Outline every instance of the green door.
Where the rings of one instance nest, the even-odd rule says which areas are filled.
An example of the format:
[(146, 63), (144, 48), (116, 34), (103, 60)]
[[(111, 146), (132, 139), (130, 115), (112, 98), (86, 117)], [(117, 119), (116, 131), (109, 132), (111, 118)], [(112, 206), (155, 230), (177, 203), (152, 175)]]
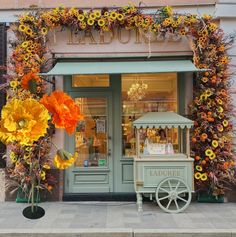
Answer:
[(112, 131), (112, 113), (113, 115), (112, 106), (112, 93), (108, 91), (106, 92), (70, 92), (70, 94), (80, 108), (81, 112), (84, 116), (82, 120), (78, 124), (75, 133), (71, 136), (66, 135), (66, 148), (72, 153), (76, 153), (77, 158), (75, 164), (65, 172), (65, 193), (104, 193), (113, 192), (113, 147), (112, 140), (113, 136)]

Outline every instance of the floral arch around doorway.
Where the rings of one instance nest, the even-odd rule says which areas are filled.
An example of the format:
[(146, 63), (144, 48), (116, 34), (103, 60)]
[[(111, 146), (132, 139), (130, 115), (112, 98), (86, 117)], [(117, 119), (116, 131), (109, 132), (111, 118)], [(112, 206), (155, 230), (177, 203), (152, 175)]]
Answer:
[[(49, 51), (47, 47), (47, 33), (54, 28), (71, 28), (75, 31), (85, 31), (96, 30), (102, 33), (109, 31), (116, 27), (127, 29), (135, 29), (144, 34), (156, 34), (165, 36), (167, 33), (185, 36), (189, 39), (193, 53), (193, 63), (200, 69), (211, 69), (204, 72), (199, 72), (195, 81), (194, 98), (191, 108), (191, 115), (194, 122), (194, 128), (192, 136), (192, 155), (195, 159), (194, 173), (197, 189), (205, 189), (216, 195), (224, 193), (226, 187), (225, 183), (233, 180), (235, 165), (232, 150), (232, 124), (229, 117), (232, 110), (231, 99), (229, 92), (230, 81), (229, 64), (230, 60), (226, 51), (232, 42), (232, 38), (226, 37), (213, 18), (208, 15), (199, 16), (190, 14), (175, 14), (170, 6), (159, 9), (152, 15), (145, 14), (139, 9), (130, 5), (112, 10), (105, 8), (98, 10), (92, 10), (85, 11), (81, 9), (59, 7), (54, 9), (42, 11), (34, 11), (21, 15), (11, 27), (17, 39), (12, 43), (13, 51), (9, 67), (12, 71), (7, 104), (16, 99), (23, 101), (28, 98), (32, 98), (44, 104), (48, 110), (52, 101), (45, 97), (45, 81), (37, 75), (46, 64), (45, 56)], [(7, 130), (3, 121), (0, 130), (0, 139), (13, 143), (12, 161), (15, 166), (19, 165), (17, 161), (16, 148), (24, 150), (27, 143), (2, 135)], [(39, 132), (35, 141), (44, 133)], [(69, 132), (74, 130), (67, 126)], [(42, 172), (47, 172), (47, 166)], [(45, 181), (45, 188), (49, 185)], [(49, 151), (46, 146), (45, 151)], [(40, 177), (45, 177), (45, 174)]]

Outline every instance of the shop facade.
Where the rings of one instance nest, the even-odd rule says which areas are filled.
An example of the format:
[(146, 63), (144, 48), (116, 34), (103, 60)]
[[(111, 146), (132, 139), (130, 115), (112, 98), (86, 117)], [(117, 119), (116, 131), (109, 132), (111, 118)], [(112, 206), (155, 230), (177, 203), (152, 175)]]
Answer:
[[(92, 194), (104, 196), (116, 196), (134, 194), (133, 175), (133, 158), (136, 154), (135, 136), (132, 122), (147, 112), (166, 111), (172, 111), (187, 115), (187, 105), (191, 102), (192, 92), (193, 75), (197, 70), (191, 62), (191, 50), (186, 39), (172, 35), (166, 38), (158, 39), (153, 38), (150, 43), (144, 36), (132, 30), (128, 31), (118, 29), (113, 33), (108, 33), (103, 35), (93, 34), (79, 36), (70, 31), (52, 33), (50, 47), (53, 52), (56, 63), (53, 69), (45, 74), (49, 77), (55, 77), (56, 87), (62, 89), (76, 100), (84, 117), (83, 121), (78, 125), (75, 135), (64, 137), (64, 147), (72, 153), (77, 152), (78, 158), (74, 166), (65, 171), (64, 178), (64, 200), (87, 194)], [(62, 142), (61, 136), (55, 135), (56, 139)], [(140, 89), (132, 89), (136, 84)], [(139, 90), (132, 94), (131, 90)]]
[[(76, 33), (71, 30), (55, 30), (50, 33), (48, 45), (52, 54), (52, 69), (43, 75), (49, 80), (55, 82), (55, 89), (59, 89), (69, 94), (76, 102), (85, 118), (77, 126), (75, 134), (69, 136), (57, 129), (54, 136), (55, 143), (72, 153), (77, 153), (77, 159), (74, 166), (59, 174), (58, 179), (59, 187), (56, 199), (65, 200), (78, 200), (89, 196), (94, 198), (99, 197), (134, 197), (133, 171), (133, 158), (136, 154), (135, 137), (132, 122), (147, 112), (156, 112), (173, 111), (185, 116), (188, 116), (188, 106), (192, 100), (194, 85), (194, 77), (198, 70), (192, 63), (192, 51), (188, 40), (183, 36), (171, 34), (164, 36), (145, 35), (136, 30), (126, 30), (117, 28), (113, 31), (100, 34), (96, 32), (82, 32)], [(236, 19), (235, 16), (228, 18), (228, 11), (226, 16), (225, 9), (229, 9), (229, 4), (224, 4), (224, 0), (217, 3), (213, 1), (204, 1), (197, 6), (188, 4), (183, 0), (181, 4), (171, 1), (164, 4), (173, 6), (179, 12), (203, 13), (214, 14), (217, 8), (219, 24), (229, 32), (233, 31), (233, 24)], [(172, 135), (173, 143), (178, 147), (178, 132)], [(154, 3), (149, 6), (144, 7), (144, 11), (153, 12)], [(13, 12), (8, 14), (5, 10), (6, 19), (12, 19)], [(234, 50), (231, 55), (234, 61)], [(101, 5), (95, 7), (101, 8)]]

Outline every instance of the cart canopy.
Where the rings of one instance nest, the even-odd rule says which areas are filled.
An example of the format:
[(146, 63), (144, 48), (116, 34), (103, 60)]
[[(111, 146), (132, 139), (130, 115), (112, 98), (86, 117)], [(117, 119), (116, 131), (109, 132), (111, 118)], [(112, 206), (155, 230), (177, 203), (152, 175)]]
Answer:
[(193, 125), (193, 121), (182, 116), (173, 112), (148, 112), (138, 119), (133, 122), (133, 126), (139, 129), (140, 128), (173, 128), (177, 128), (179, 127), (183, 129), (184, 127), (191, 128)]

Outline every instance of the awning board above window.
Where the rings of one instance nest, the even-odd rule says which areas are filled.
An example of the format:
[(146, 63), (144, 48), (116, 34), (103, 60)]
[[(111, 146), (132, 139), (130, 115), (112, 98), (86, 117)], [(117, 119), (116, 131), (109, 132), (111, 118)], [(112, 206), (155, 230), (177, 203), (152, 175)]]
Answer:
[(192, 72), (203, 71), (200, 69), (196, 68), (194, 64), (189, 60), (172, 60), (170, 61), (131, 61), (123, 62), (125, 61), (119, 62), (58, 62), (49, 72), (39, 74), (49, 76), (54, 75), (68, 75), (89, 74), (119, 74), (142, 73), (154, 73), (177, 72)]

